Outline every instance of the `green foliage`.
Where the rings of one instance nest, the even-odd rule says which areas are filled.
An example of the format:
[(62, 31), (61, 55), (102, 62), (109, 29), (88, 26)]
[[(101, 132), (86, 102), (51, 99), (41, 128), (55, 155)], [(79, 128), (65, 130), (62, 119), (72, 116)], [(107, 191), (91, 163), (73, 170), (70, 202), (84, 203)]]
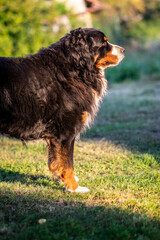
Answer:
[(54, 42), (60, 36), (54, 35), (52, 30), (52, 26), (55, 22), (57, 16), (64, 14), (66, 12), (64, 4), (58, 3), (54, 1), (47, 2), (42, 0), (33, 1), (27, 0), (18, 0), (14, 1), (6, 0), (0, 0), (0, 55), (11, 56), (22, 56), (29, 53), (33, 53), (37, 51), (40, 47), (45, 46)]
[(125, 0), (120, 1), (112, 0), (102, 0), (104, 5), (104, 11), (100, 15), (99, 20), (99, 25), (101, 24), (102, 29), (106, 27), (107, 28), (109, 27), (110, 29), (108, 33), (112, 32), (112, 36), (113, 40), (119, 44), (122, 43), (128, 45), (132, 43), (132, 39), (139, 41), (142, 45), (146, 44), (150, 40), (155, 41), (159, 36), (160, 14), (160, 2), (155, 0), (151, 1), (147, 0), (129, 0), (131, 1)]
[[(138, 80), (140, 76), (140, 68), (137, 63), (133, 59), (132, 61), (128, 61), (127, 56), (126, 58), (127, 60), (122, 63), (113, 70), (112, 68), (106, 70), (106, 77), (109, 81), (114, 82), (122, 82), (126, 80)], [(129, 56), (128, 57), (129, 59)]]
[(131, 37), (129, 38), (131, 38), (135, 39), (139, 41), (143, 44), (144, 44), (149, 41), (156, 41), (159, 36), (159, 33), (160, 19), (158, 16), (157, 18), (149, 19), (140, 21), (136, 23), (131, 25), (131, 27), (126, 30), (129, 32), (125, 33)]

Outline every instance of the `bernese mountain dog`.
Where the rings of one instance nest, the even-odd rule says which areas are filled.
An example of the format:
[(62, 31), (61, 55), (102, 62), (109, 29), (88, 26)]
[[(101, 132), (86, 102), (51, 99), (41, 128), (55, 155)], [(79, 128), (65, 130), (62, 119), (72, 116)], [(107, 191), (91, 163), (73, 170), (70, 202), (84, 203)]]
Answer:
[(0, 134), (19, 139), (23, 141), (28, 140), (45, 139), (48, 146), (48, 162), (49, 170), (65, 184), (67, 191), (74, 192), (88, 192), (89, 188), (78, 186), (78, 178), (74, 176), (73, 165), (73, 152), (75, 139), (82, 132), (92, 123), (97, 112), (100, 103), (106, 91), (107, 85), (107, 81), (104, 75), (104, 68), (115, 66), (121, 62), (124, 57), (124, 48), (110, 43), (104, 33), (98, 30), (91, 28), (79, 28), (73, 30), (58, 41), (46, 48), (42, 48), (39, 52), (33, 55), (29, 55), (24, 58), (20, 57), (14, 58), (0, 57)]

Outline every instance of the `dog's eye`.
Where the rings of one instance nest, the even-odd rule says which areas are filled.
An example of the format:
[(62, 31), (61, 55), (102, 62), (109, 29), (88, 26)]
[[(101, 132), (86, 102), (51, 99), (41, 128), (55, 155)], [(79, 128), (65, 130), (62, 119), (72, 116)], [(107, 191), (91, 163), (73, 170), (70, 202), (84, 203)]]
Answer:
[(97, 51), (98, 47), (91, 47), (90, 49), (93, 51)]

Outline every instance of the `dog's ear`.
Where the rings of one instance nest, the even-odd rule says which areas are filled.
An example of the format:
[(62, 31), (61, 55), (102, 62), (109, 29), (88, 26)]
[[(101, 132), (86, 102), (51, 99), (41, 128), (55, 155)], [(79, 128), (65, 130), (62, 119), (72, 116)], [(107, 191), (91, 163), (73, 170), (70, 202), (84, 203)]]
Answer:
[(77, 68), (79, 68), (80, 66), (81, 69), (85, 67), (86, 68), (90, 71), (93, 66), (92, 62), (94, 61), (94, 56), (92, 56), (91, 46), (88, 41), (88, 37), (84, 29), (80, 28), (77, 29), (73, 30), (68, 34), (66, 36), (64, 40), (64, 49), (65, 55), (68, 59), (69, 57), (69, 62)]

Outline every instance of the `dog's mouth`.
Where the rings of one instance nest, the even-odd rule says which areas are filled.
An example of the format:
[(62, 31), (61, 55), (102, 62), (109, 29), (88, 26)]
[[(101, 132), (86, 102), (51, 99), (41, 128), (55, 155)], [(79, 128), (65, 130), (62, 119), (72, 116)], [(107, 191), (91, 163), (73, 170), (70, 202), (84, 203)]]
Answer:
[(125, 49), (121, 47), (116, 45), (112, 45), (112, 51), (111, 49), (112, 53), (110, 53), (114, 56), (117, 56), (118, 58), (117, 64), (116, 65), (120, 63), (123, 59), (125, 56), (124, 54), (125, 50)]
[(108, 67), (112, 67), (117, 65), (122, 61), (125, 56), (124, 54), (125, 50), (125, 49), (119, 46), (110, 44), (112, 47), (110, 52), (108, 52), (106, 56), (98, 61), (96, 64), (96, 67), (102, 69), (104, 69)]

